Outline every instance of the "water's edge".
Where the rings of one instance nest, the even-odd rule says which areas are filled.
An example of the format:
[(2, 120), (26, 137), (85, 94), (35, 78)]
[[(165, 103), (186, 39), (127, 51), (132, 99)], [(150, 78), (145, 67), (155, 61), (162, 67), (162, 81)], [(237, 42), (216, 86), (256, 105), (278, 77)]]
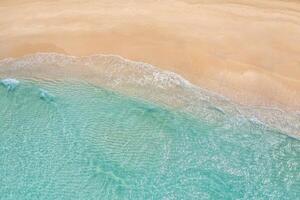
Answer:
[(300, 129), (300, 111), (295, 111), (291, 112), (276, 108), (270, 107), (254, 107), (237, 104), (222, 96), (206, 90), (192, 84), (176, 73), (165, 71), (147, 63), (132, 61), (116, 55), (106, 55), (100, 54), (82, 57), (78, 57), (55, 53), (37, 53), (17, 58), (7, 58), (0, 61), (0, 76), (3, 85), (7, 84), (5, 80), (31, 79), (35, 80), (54, 81), (60, 81), (65, 80), (69, 81), (76, 80), (82, 80), (101, 87), (146, 100), (175, 108), (193, 115), (198, 116), (205, 120), (219, 122), (217, 121), (232, 120), (238, 123), (238, 119), (245, 119), (277, 130), (294, 138), (299, 139)]

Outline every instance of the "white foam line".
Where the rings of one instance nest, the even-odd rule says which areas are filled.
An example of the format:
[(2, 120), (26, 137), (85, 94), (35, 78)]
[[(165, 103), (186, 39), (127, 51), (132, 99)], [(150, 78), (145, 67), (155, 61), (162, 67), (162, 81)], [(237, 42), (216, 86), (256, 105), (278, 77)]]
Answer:
[[(54, 62), (55, 57), (58, 57), (64, 60), (63, 64), (67, 64), (67, 62), (87, 60), (93, 61), (93, 58), (115, 58), (119, 59), (125, 63), (137, 68), (149, 70), (154, 79), (158, 82), (165, 83), (169, 76), (173, 82), (186, 88), (191, 90), (192, 92), (196, 92), (203, 95), (208, 98), (209, 103), (212, 99), (210, 98), (215, 98), (218, 100), (225, 101), (223, 102), (230, 105), (239, 113), (244, 113), (240, 109), (244, 110), (245, 109), (257, 109), (273, 111), (278, 111), (282, 114), (287, 112), (274, 106), (250, 106), (235, 102), (228, 98), (222, 95), (193, 84), (186, 79), (180, 75), (173, 72), (167, 70), (163, 70), (160, 68), (145, 62), (138, 61), (134, 61), (123, 57), (119, 55), (111, 54), (94, 54), (87, 56), (75, 56), (53, 52), (49, 53), (41, 52), (37, 52), (39, 53), (30, 54), (17, 58), (7, 58), (0, 60), (0, 68), (12, 62), (19, 61), (25, 61), (21, 59), (25, 59), (29, 58), (34, 59), (38, 58), (38, 62), (43, 62), (47, 61)], [(40, 56), (49, 56), (48, 58), (39, 58)], [(296, 113), (300, 113), (300, 111), (296, 111)]]
[[(279, 110), (277, 111), (284, 112), (283, 110), (277, 107), (273, 106), (267, 107), (269, 106), (250, 106), (235, 102), (231, 99), (220, 94), (206, 89), (192, 83), (180, 75), (174, 72), (166, 70), (164, 70), (151, 64), (140, 61), (134, 61), (116, 54), (92, 54), (88, 56), (76, 56), (65, 54), (53, 52), (38, 52), (36, 53), (30, 54), (17, 58), (8, 57), (0, 60), (0, 64), (3, 63), (11, 62), (30, 57), (34, 56), (43, 55), (51, 55), (58, 56), (63, 58), (76, 59), (74, 60), (81, 59), (88, 59), (96, 57), (105, 57), (109, 58), (110, 57), (117, 58), (130, 64), (134, 64), (137, 67), (143, 68), (147, 68), (153, 70), (158, 73), (163, 74), (165, 74), (171, 77), (178, 79), (187, 86), (194, 89), (197, 89), (206, 93), (210, 96), (216, 97), (223, 100), (233, 103), (242, 107), (246, 106), (247, 107), (262, 109)], [(299, 111), (295, 111), (300, 113), (300, 109)]]
[[(58, 56), (63, 58), (76, 59), (74, 60), (81, 59), (90, 59), (95, 57), (97, 58), (98, 57), (117, 58), (130, 64), (134, 64), (137, 67), (150, 69), (156, 71), (156, 72), (161, 74), (165, 74), (171, 77), (178, 79), (188, 87), (192, 89), (194, 89), (202, 91), (208, 94), (209, 98), (211, 96), (232, 103), (241, 107), (253, 108), (260, 109), (279, 110), (281, 113), (286, 112), (281, 109), (275, 106), (251, 106), (239, 103), (234, 101), (228, 97), (226, 97), (220, 94), (206, 89), (192, 83), (180, 75), (171, 71), (161, 69), (160, 67), (157, 67), (151, 64), (140, 61), (134, 61), (116, 54), (102, 54), (100, 53), (96, 54), (92, 54), (88, 56), (76, 56), (65, 54), (53, 52), (38, 52), (36, 53), (30, 54), (17, 58), (8, 57), (0, 60), (0, 64), (3, 63), (11, 62), (16, 61), (21, 59), (25, 59), (29, 57), (41, 55), (47, 55), (45, 56), (51, 55)], [(299, 112), (300, 114), (300, 110), (296, 110), (295, 112)]]
[(17, 58), (11, 58), (11, 57), (0, 60), (0, 68), (2, 63), (3, 64), (4, 64), (8, 62), (12, 62), (17, 61), (23, 59), (29, 58), (33, 56), (50, 56), (48, 55), (58, 56), (63, 58), (76, 59), (74, 60), (81, 59), (90, 59), (96, 57), (108, 57), (117, 58), (129, 64), (133, 64), (136, 67), (144, 68), (152, 70), (158, 74), (163, 74), (168, 76), (171, 77), (176, 80), (177, 79), (187, 87), (191, 89), (197, 89), (208, 94), (210, 95), (208, 96), (216, 97), (223, 100), (227, 101), (231, 101), (230, 99), (222, 95), (206, 89), (200, 87), (192, 83), (180, 75), (171, 71), (166, 70), (162, 70), (162, 69), (151, 64), (140, 61), (134, 61), (115, 54), (94, 54), (87, 56), (74, 56), (66, 54), (59, 53), (53, 52), (39, 52), (32, 54), (28, 54), (24, 56)]

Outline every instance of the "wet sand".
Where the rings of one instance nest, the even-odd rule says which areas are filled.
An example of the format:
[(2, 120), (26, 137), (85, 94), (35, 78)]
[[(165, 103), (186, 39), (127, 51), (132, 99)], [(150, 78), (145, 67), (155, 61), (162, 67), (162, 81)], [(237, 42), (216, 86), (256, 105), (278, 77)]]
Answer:
[(199, 86), (216, 92), (243, 104), (268, 106), (272, 106), (289, 109), (300, 109), (300, 2), (295, 1), (271, 0), (239, 0), (170, 0), (162, 1), (134, 0), (130, 1), (120, 0), (111, 1), (105, 0), (72, 0), (51, 1), (21, 0), (1, 0), (0, 5), (0, 59), (8, 57), (16, 57), (37, 52), (57, 52), (79, 56), (95, 54), (117, 54), (129, 59), (149, 63), (161, 68), (175, 72)]

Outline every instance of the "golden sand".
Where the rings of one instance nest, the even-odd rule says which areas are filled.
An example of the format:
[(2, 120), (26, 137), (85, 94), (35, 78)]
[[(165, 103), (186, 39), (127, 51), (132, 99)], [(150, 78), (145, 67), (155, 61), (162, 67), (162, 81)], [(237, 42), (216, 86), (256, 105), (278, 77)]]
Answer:
[(41, 1), (33, 0), (0, 0), (0, 58), (11, 57), (16, 57), (37, 52), (59, 52), (72, 55), (109, 54), (116, 54), (133, 60), (146, 62), (167, 70), (174, 71), (199, 86), (219, 93), (243, 104), (274, 106), (285, 108), (300, 109), (300, 1), (275, 0), (161, 0), (62, 0), (58, 1), (46, 0)]

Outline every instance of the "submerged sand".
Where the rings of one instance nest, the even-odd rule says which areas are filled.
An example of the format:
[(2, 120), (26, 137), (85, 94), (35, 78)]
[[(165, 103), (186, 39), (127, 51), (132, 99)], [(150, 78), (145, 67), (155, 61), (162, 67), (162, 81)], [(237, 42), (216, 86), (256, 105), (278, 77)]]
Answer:
[(169, 0), (162, 1), (138, 0), (127, 1), (123, 0), (68, 0), (54, 1), (46, 0), (42, 1), (28, 0), (1, 0), (0, 5), (0, 59), (8, 57), (16, 57), (37, 52), (56, 52), (79, 56), (95, 54), (117, 54), (129, 59), (149, 63), (164, 69), (175, 72), (199, 86), (219, 93), (240, 103), (254, 105), (273, 106), (290, 109), (300, 109), (300, 2), (296, 1), (270, 0)]

